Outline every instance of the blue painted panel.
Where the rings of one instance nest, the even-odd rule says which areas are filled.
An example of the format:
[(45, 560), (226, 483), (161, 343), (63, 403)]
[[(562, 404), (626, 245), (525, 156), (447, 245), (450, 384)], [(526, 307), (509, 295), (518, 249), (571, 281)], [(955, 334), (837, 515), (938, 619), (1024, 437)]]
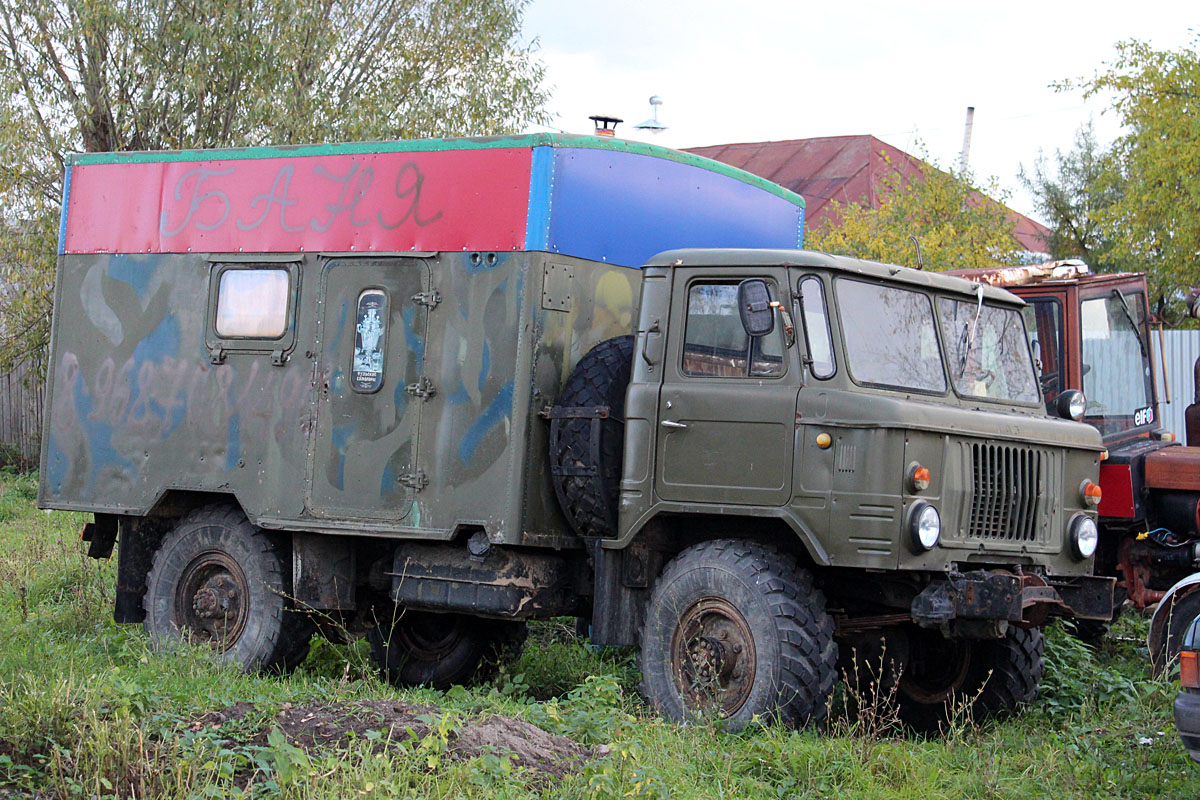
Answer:
[(72, 173), (72, 166), (68, 164), (65, 170), (63, 186), (63, 193), (60, 220), (58, 243), (58, 254), (61, 255), (65, 253), (65, 242), (67, 223), (69, 194), (70, 192)]
[(564, 148), (556, 150), (549, 236), (546, 250), (637, 268), (658, 251), (686, 247), (767, 248), (799, 248), (803, 223), (802, 208), (756, 187), (727, 176), (672, 161), (632, 153)]
[(547, 250), (551, 202), (551, 192), (554, 181), (554, 149), (548, 146), (533, 147), (531, 158), (529, 202), (527, 213), (526, 250), (537, 251)]

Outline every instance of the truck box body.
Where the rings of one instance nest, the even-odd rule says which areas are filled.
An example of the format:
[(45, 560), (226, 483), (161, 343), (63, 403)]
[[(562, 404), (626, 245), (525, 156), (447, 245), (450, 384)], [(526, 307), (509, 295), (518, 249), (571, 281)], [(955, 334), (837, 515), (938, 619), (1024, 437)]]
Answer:
[(680, 246), (797, 248), (802, 234), (803, 200), (737, 169), (660, 148), (595, 137), (537, 136), (195, 152), (76, 155), (68, 167), (60, 241), (40, 506), (143, 517), (181, 491), (232, 495), (259, 527), (447, 539), (464, 528), (483, 529), (495, 543), (565, 546), (571, 530), (555, 504), (545, 456), (547, 425), (537, 414), (552, 403), (574, 363), (597, 342), (634, 330), (642, 265), (653, 253)]

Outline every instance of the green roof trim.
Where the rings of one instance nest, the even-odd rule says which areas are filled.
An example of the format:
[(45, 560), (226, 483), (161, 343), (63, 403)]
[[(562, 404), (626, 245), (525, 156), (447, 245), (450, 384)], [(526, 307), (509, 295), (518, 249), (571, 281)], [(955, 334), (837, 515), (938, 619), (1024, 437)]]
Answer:
[(751, 185), (803, 208), (806, 203), (801, 196), (759, 176), (708, 158), (647, 143), (591, 135), (536, 133), (519, 135), (326, 144), (167, 151), (146, 151), (67, 154), (67, 164), (74, 166), (109, 164), (181, 162), (409, 152), (429, 152), (518, 148), (548, 147), (610, 150), (666, 159), (721, 174)]

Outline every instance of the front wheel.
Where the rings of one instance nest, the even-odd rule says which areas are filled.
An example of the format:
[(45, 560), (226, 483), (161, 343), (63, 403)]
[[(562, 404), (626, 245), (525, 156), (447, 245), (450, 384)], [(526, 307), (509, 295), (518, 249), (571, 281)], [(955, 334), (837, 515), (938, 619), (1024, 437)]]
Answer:
[(836, 680), (837, 647), (833, 640), (833, 626), (821, 593), (792, 557), (773, 548), (745, 541), (717, 540), (699, 544), (682, 552), (667, 565), (655, 586), (646, 614), (641, 645), (642, 692), (663, 716), (680, 722), (691, 716), (714, 715), (734, 730), (760, 718), (797, 726), (822, 720), (826, 716)]
[(1022, 628), (1010, 627), (1006, 635), (998, 639), (982, 640), (944, 639), (939, 632), (915, 628), (910, 630), (907, 646), (908, 659), (899, 678), (897, 696), (901, 721), (918, 732), (935, 732), (948, 724), (955, 716), (968, 711), (973, 719), (1001, 717), (1036, 699), (1044, 669), (1044, 638), (1040, 628)]
[(308, 617), (292, 608), (290, 562), (285, 543), (252, 525), (241, 511), (231, 506), (210, 506), (192, 511), (167, 535), (156, 553), (147, 579), (145, 628), (155, 646), (161, 649), (185, 639), (210, 646), (221, 660), (237, 664), (248, 670), (290, 671), (307, 655), (313, 629)]

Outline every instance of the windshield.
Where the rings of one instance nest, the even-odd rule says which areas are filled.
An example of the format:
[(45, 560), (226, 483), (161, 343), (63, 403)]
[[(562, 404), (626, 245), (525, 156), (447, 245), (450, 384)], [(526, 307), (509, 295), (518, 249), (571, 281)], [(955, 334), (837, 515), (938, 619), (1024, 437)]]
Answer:
[(1087, 401), (1085, 419), (1106, 435), (1123, 431), (1142, 425), (1151, 425), (1154, 421), (1151, 369), (1145, 336), (1144, 313), (1145, 304), (1143, 293), (1113, 291), (1106, 295), (1083, 300), (1081, 304), (1081, 316), (1083, 391)]
[(839, 279), (836, 284), (839, 311), (851, 376), (859, 383), (923, 392), (944, 393), (946, 385), (930, 300), (926, 294), (886, 285)]
[(1015, 309), (979, 304), (977, 300), (963, 300), (941, 297), (937, 302), (944, 340), (949, 356), (950, 375), (953, 386), (960, 395), (988, 399), (1030, 403), (1038, 403), (1040, 397), (1021, 314)]

